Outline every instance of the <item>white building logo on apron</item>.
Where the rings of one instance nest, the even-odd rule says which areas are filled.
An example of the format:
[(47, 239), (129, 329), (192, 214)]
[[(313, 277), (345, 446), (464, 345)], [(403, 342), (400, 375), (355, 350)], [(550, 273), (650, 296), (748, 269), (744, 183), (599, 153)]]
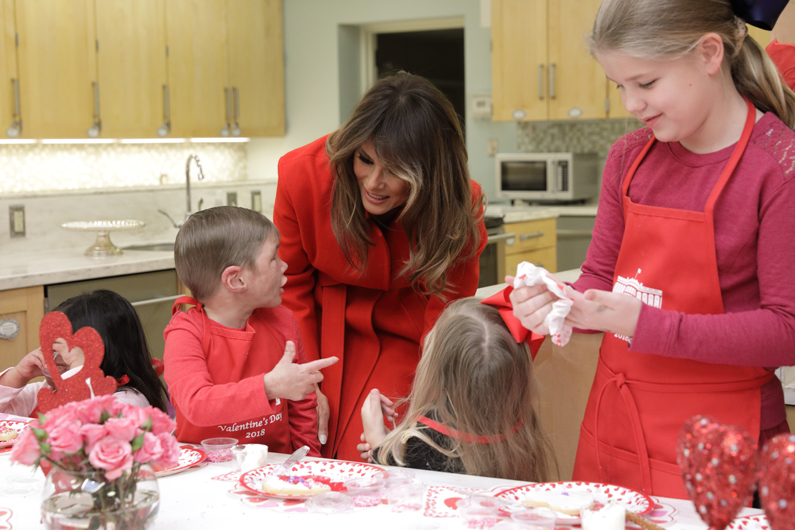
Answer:
[[(657, 308), (661, 308), (663, 296), (663, 291), (645, 286), (637, 279), (641, 272), (639, 268), (634, 278), (626, 278), (619, 275), (613, 287), (613, 292), (626, 294), (635, 297), (644, 303)], [(630, 338), (619, 334), (615, 334), (615, 337), (631, 343)]]

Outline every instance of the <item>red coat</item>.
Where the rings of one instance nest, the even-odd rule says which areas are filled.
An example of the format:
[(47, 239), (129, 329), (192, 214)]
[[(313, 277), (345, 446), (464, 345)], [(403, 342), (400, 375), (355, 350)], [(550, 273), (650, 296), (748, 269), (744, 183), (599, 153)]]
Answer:
[[(284, 156), (279, 163), (279, 178), (273, 219), (281, 234), (280, 257), (288, 266), (283, 304), (295, 312), (308, 360), (336, 356), (341, 360), (325, 370), (322, 388), (330, 403), (329, 439), (323, 450), (324, 455), (353, 460), (360, 460), (356, 448), (362, 429), (360, 410), (367, 393), (374, 387), (390, 398), (402, 398), (408, 395), (419, 358), (421, 338), (432, 326), (446, 304), (437, 297), (424, 295), (413, 290), (405, 277), (395, 278), (409, 255), (409, 241), (398, 221), (392, 222), (395, 229), (382, 232), (374, 222), (370, 223), (371, 246), (366, 268), (362, 274), (350, 267), (332, 231), (331, 220), (332, 175), (323, 137)], [(456, 291), (447, 294), (448, 299), (473, 296), (477, 288), (479, 275), (479, 256), (486, 244), (487, 237), (485, 226), (480, 223), (481, 241), (477, 252), (467, 261), (448, 270), (448, 281), (456, 286)], [(473, 202), (480, 199), (480, 186), (472, 181)]]

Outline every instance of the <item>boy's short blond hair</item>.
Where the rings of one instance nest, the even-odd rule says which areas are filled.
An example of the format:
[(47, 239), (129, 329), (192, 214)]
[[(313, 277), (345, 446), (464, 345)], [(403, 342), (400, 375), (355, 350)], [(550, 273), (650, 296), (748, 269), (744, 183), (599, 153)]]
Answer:
[(222, 206), (200, 211), (192, 214), (180, 229), (175, 242), (175, 266), (179, 279), (191, 292), (198, 301), (204, 302), (214, 294), (220, 283), (222, 273), (228, 266), (253, 267), (262, 245), (271, 234), (279, 235), (276, 227), (266, 216), (249, 209), (232, 206)]

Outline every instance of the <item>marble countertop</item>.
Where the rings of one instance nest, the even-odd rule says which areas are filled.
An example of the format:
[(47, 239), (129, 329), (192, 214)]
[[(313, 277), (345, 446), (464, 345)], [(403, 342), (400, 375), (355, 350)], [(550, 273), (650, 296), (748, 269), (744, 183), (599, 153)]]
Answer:
[(60, 283), (170, 269), (174, 269), (174, 257), (171, 251), (145, 251), (125, 250), (122, 255), (103, 258), (92, 258), (84, 255), (85, 247), (71, 249), (61, 249), (46, 251), (6, 252), (0, 254), (0, 290), (4, 290), (34, 286)]
[(597, 205), (536, 205), (514, 206), (498, 204), (495, 205), (489, 204), (486, 210), (486, 216), (503, 216), (505, 224), (551, 218), (575, 216), (595, 216), (597, 211)]

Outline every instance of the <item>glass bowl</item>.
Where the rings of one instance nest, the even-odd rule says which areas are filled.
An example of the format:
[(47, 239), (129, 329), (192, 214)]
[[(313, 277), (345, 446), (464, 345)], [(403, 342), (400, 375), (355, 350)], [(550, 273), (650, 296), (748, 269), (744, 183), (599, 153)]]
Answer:
[(229, 462), (234, 458), (231, 448), (238, 444), (238, 440), (234, 438), (221, 437), (202, 440), (201, 445), (206, 454), (208, 462), (216, 463)]
[(544, 529), (554, 529), (556, 525), (557, 515), (553, 510), (539, 507), (526, 506), (517, 508), (511, 510), (511, 520), (524, 526), (535, 530)]
[(423, 507), (425, 488), (424, 484), (416, 483), (400, 484), (392, 486), (388, 485), (384, 491), (384, 496), (391, 510), (395, 512), (403, 512), (420, 511)]
[(460, 517), (462, 518), (465, 528), (482, 530), (495, 526), (500, 520), (499, 516), (500, 508), (505, 504), (498, 499), (485, 497), (471, 497), (461, 499), (456, 502), (456, 507)]
[(353, 499), (354, 506), (359, 507), (367, 507), (376, 506), (381, 504), (385, 481), (381, 478), (371, 477), (365, 478), (357, 478), (343, 482), (347, 492)]
[(387, 488), (398, 485), (409, 484), (413, 482), (416, 473), (413, 470), (405, 468), (395, 468), (382, 471), (373, 476), (383, 479)]

